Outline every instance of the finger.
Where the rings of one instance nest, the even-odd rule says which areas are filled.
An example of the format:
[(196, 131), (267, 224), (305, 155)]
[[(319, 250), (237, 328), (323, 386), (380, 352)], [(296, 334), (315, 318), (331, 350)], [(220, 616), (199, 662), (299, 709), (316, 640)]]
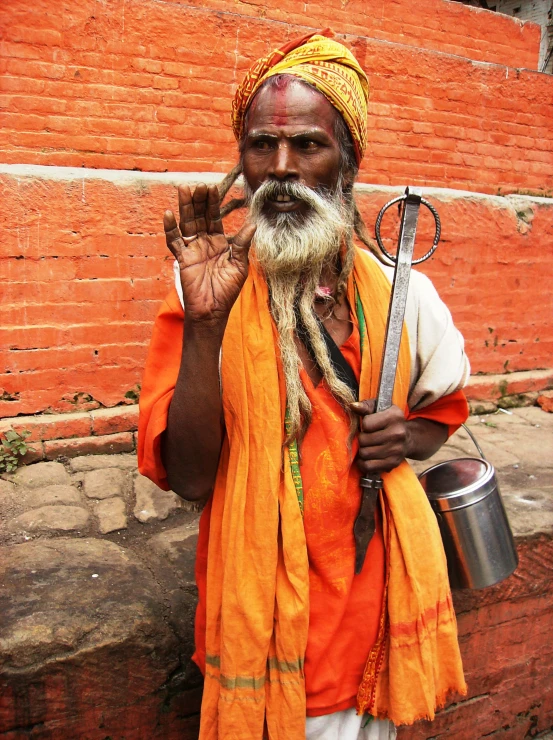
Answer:
[(373, 444), (365, 446), (360, 444), (358, 455), (359, 459), (366, 461), (377, 460), (383, 460), (388, 458), (400, 456), (401, 452), (393, 445), (385, 445)]
[(197, 185), (192, 198), (193, 202), (196, 231), (197, 234), (206, 233), (207, 229), (207, 222), (206, 213), (208, 198), (208, 192), (207, 187), (203, 182)]
[(247, 257), (251, 243), (257, 227), (249, 221), (247, 221), (233, 239), (233, 256), (243, 260), (243, 261), (247, 260)]
[(178, 187), (179, 214), (180, 218), (179, 225), (182, 235), (186, 237), (190, 237), (197, 233), (194, 212), (194, 208), (192, 200), (192, 195), (188, 185), (182, 185)]
[(363, 475), (369, 477), (393, 470), (396, 466), (397, 467), (402, 461), (390, 458), (385, 458), (387, 459), (364, 461), (357, 458), (357, 466)]
[(376, 412), (371, 415), (367, 415), (363, 417), (360, 423), (360, 427), (362, 431), (371, 433), (391, 428), (392, 426), (403, 429), (405, 425), (405, 417), (403, 413), (398, 407), (392, 406), (384, 411)]
[(214, 184), (208, 187), (207, 198), (207, 219), (208, 233), (213, 234), (224, 234), (224, 230), (220, 213), (220, 208), (219, 193), (217, 188)]
[(166, 238), (166, 242), (167, 246), (175, 258), (178, 259), (178, 253), (185, 245), (182, 239), (180, 230), (177, 226), (175, 217), (172, 211), (168, 210), (164, 213), (163, 221)]
[(370, 415), (370, 414), (374, 413), (376, 403), (375, 399), (367, 399), (361, 401), (355, 402), (350, 404), (350, 409), (355, 413), (360, 416)]
[(390, 433), (386, 430), (382, 430), (376, 432), (366, 433), (362, 431), (358, 437), (359, 447), (383, 447), (395, 444), (401, 443), (402, 438), (400, 434)]

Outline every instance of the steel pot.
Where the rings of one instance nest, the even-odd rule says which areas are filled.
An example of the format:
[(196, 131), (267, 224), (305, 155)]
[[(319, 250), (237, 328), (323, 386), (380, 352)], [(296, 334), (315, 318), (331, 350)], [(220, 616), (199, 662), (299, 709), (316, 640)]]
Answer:
[[(475, 457), (466, 457), (440, 463), (424, 471), (419, 478), (438, 520), (447, 560), (451, 587), (479, 589), (493, 585), (503, 580), (513, 573), (519, 563), (512, 533), (500, 493), (494, 468), (487, 460)], [(477, 444), (473, 436), (465, 427), (472, 439)]]

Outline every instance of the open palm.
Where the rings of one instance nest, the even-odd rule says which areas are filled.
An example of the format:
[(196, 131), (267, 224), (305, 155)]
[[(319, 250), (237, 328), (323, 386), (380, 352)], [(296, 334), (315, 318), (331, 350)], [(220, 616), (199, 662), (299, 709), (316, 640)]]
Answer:
[(248, 273), (248, 251), (256, 227), (247, 222), (230, 244), (225, 235), (219, 209), (219, 194), (216, 186), (197, 185), (193, 195), (187, 185), (179, 186), (178, 195), (180, 220), (178, 227), (174, 215), (170, 210), (164, 213), (164, 223), (167, 245), (178, 262), (187, 320), (209, 323), (214, 323), (226, 319), (241, 290)]

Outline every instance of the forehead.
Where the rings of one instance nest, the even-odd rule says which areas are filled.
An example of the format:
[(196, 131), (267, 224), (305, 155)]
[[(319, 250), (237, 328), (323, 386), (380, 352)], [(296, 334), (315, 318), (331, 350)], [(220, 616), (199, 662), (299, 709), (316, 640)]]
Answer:
[(295, 77), (288, 75), (276, 79), (274, 84), (265, 84), (256, 95), (248, 111), (246, 135), (249, 131), (270, 128), (293, 128), (295, 133), (303, 128), (311, 130), (319, 128), (323, 130), (333, 138), (336, 119), (339, 114), (324, 95), (309, 85)]

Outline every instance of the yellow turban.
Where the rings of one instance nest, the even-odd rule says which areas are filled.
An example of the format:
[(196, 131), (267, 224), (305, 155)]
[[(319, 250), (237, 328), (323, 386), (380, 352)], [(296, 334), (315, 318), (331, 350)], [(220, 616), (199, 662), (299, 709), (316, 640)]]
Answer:
[(238, 88), (232, 106), (232, 124), (234, 133), (237, 140), (241, 137), (244, 117), (249, 105), (262, 83), (271, 76), (282, 74), (292, 75), (308, 82), (323, 94), (343, 117), (352, 135), (358, 165), (366, 149), (367, 133), (367, 106), (369, 94), (368, 78), (353, 55), (345, 46), (329, 37), (330, 31), (326, 30), (319, 34), (309, 35), (288, 43), (255, 62)]

